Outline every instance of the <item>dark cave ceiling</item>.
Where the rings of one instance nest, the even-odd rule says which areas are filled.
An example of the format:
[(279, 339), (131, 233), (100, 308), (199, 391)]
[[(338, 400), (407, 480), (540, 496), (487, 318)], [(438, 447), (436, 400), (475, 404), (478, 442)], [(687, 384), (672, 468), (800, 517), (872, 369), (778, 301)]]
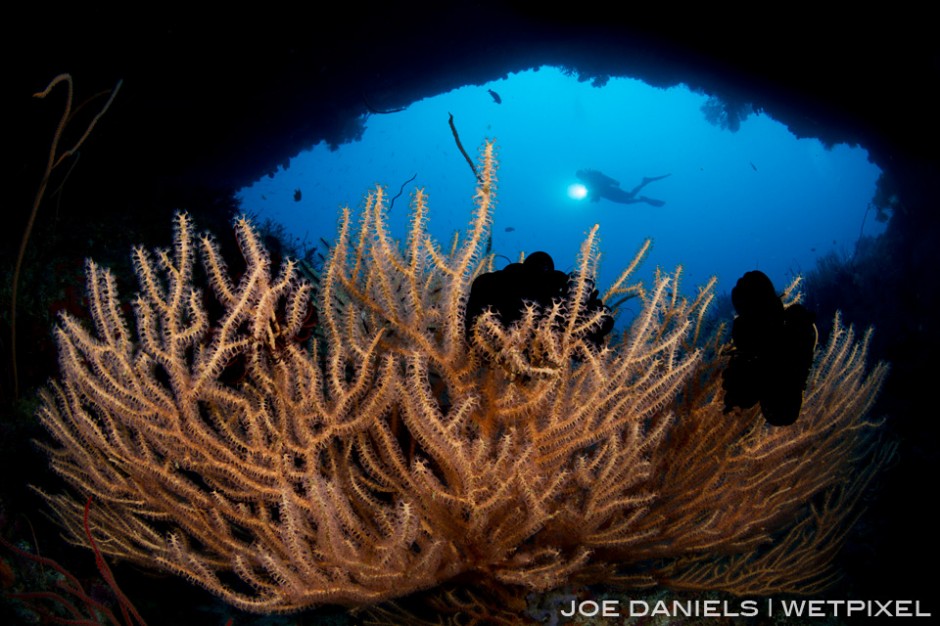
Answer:
[(126, 9), (36, 8), (20, 22), (9, 96), (14, 103), (13, 145), (23, 154), (48, 134), (35, 102), (28, 97), (61, 71), (75, 75), (78, 101), (123, 79), (122, 93), (96, 137), (118, 180), (146, 189), (164, 183), (228, 188), (245, 184), (323, 138), (335, 144), (356, 136), (363, 113), (397, 107), (466, 84), (479, 84), (513, 72), (546, 64), (567, 66), (583, 76), (628, 75), (661, 87), (681, 82), (730, 102), (750, 102), (788, 125), (798, 136), (816, 136), (827, 142), (863, 143), (884, 170), (900, 163), (935, 166), (933, 143), (940, 135), (935, 117), (940, 59), (928, 18), (914, 15), (855, 15), (854, 25), (792, 13), (761, 19), (705, 12), (677, 26), (653, 14), (612, 15), (585, 10), (541, 8), (537, 16), (520, 3), (440, 3), (425, 10), (332, 5), (329, 17), (310, 18), (300, 14), (198, 13), (148, 15)]

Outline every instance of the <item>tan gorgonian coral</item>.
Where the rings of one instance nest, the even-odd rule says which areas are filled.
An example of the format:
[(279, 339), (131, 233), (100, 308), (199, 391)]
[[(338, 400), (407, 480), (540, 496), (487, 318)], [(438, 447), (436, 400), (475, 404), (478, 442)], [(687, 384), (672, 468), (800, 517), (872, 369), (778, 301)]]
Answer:
[[(883, 365), (864, 372), (865, 346), (837, 321), (810, 375), (800, 420), (790, 428), (767, 427), (756, 409), (723, 415), (719, 371), (724, 361), (698, 339), (712, 284), (691, 301), (680, 296), (676, 275), (658, 274), (650, 288), (628, 283), (647, 246), (604, 297), (613, 300), (630, 293), (643, 303), (641, 312), (619, 341), (599, 349), (585, 337), (600, 315), (587, 307), (599, 257), (594, 227), (582, 247), (568, 299), (543, 311), (529, 305), (519, 323), (507, 329), (488, 311), (464, 334), (464, 308), (472, 279), (492, 261), (483, 255), (494, 203), (494, 146), (486, 145), (470, 229), (443, 251), (426, 234), (426, 195), (415, 192), (410, 233), (401, 247), (387, 231), (381, 188), (369, 195), (357, 228), (344, 211), (338, 238), (315, 289), (301, 279), (296, 264), (287, 260), (272, 277), (271, 259), (248, 222), (238, 221), (237, 232), (247, 269), (235, 280), (210, 236), (196, 240), (189, 217), (177, 216), (174, 250), (133, 252), (140, 285), (133, 326), (124, 318), (112, 274), (88, 263), (88, 289), (93, 330), (67, 315), (57, 331), (62, 377), (43, 394), (40, 417), (59, 445), (46, 446), (53, 466), (73, 492), (46, 496), (75, 542), (83, 543), (82, 508), (92, 495), (91, 524), (105, 554), (181, 574), (242, 609), (283, 612), (321, 603), (368, 605), (454, 580), (486, 588), (546, 590), (572, 581), (611, 580), (626, 584), (723, 589), (739, 593), (812, 590), (827, 582), (827, 564), (839, 544), (862, 489), (884, 457), (872, 448), (872, 424), (864, 418), (885, 373)], [(200, 255), (216, 305), (196, 285)], [(314, 309), (320, 325), (314, 341), (299, 341)], [(856, 462), (868, 454), (874, 459), (860, 470)]]

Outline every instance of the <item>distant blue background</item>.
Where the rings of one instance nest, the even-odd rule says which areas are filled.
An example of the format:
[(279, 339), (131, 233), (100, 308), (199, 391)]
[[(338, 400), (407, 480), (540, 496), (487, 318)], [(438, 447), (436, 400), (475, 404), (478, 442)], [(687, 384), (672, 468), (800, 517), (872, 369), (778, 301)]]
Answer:
[[(795, 274), (811, 271), (817, 258), (831, 251), (851, 257), (879, 172), (862, 149), (837, 146), (828, 151), (817, 140), (797, 139), (783, 126), (764, 115), (751, 115), (736, 134), (707, 123), (701, 109), (707, 98), (681, 87), (661, 90), (631, 79), (611, 79), (605, 87), (594, 87), (550, 67), (476, 87), (467, 87), (410, 105), (405, 112), (369, 116), (363, 139), (332, 152), (323, 144), (292, 159), (288, 168), (239, 192), (244, 211), (283, 223), (293, 235), (312, 244), (334, 238), (339, 207), (359, 208), (367, 190), (381, 183), (393, 197), (404, 181), (417, 174), (390, 214), (394, 234), (404, 237), (411, 190), (420, 185), (429, 193), (431, 234), (447, 242), (455, 229), (467, 227), (476, 180), (455, 145), (447, 117), (452, 112), (463, 144), (475, 160), (484, 138), (495, 138), (499, 149), (498, 200), (493, 231), (493, 251), (516, 260), (520, 251), (547, 250), (560, 270), (572, 270), (583, 237), (593, 224), (599, 223), (603, 256), (598, 284), (602, 293), (648, 236), (654, 239), (653, 251), (638, 275), (647, 280), (656, 266), (672, 271), (678, 263), (684, 266), (683, 290), (690, 293), (712, 275), (719, 276), (718, 292), (728, 292), (743, 272), (761, 268), (781, 291)], [(666, 201), (663, 207), (572, 200), (566, 193), (577, 169), (598, 169), (630, 190), (645, 176), (672, 175), (649, 185), (641, 194)], [(884, 229), (870, 214), (865, 222), (865, 235), (876, 235)], [(486, 89), (498, 92), (503, 104), (495, 103)], [(294, 189), (301, 189), (302, 200), (294, 202)]]

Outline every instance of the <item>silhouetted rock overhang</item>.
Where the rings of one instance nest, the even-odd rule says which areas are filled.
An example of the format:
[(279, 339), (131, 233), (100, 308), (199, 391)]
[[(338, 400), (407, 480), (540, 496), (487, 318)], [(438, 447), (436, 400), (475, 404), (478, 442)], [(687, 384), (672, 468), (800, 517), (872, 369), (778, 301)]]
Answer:
[(14, 101), (16, 141), (42, 147), (47, 133), (29, 123), (39, 114), (29, 96), (59, 71), (74, 74), (80, 98), (124, 80), (121, 96), (96, 136), (98, 156), (119, 180), (148, 190), (153, 184), (200, 185), (217, 189), (238, 187), (272, 170), (298, 152), (322, 140), (337, 144), (356, 138), (368, 111), (392, 109), (467, 84), (482, 84), (510, 73), (547, 64), (568, 66), (584, 77), (633, 76), (660, 87), (682, 83), (732, 102), (749, 102), (788, 125), (796, 135), (866, 145), (881, 168), (922, 159), (933, 161), (939, 99), (934, 89), (940, 64), (929, 19), (888, 15), (854, 16), (854, 25), (796, 15), (778, 15), (767, 21), (752, 19), (743, 28), (738, 16), (712, 15), (688, 16), (677, 26), (675, 16), (642, 14), (620, 17), (599, 11), (540, 8), (535, 16), (521, 3), (443, 3), (421, 10), (334, 4), (327, 15), (311, 20), (301, 13), (194, 12), (141, 15), (137, 9), (87, 9), (72, 5), (26, 18), (17, 26), (21, 43), (6, 58), (14, 60), (7, 99)]

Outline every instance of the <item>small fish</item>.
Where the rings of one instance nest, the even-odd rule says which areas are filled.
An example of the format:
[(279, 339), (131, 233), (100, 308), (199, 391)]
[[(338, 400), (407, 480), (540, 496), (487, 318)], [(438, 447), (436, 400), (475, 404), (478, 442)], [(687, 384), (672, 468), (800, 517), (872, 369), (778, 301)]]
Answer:
[(511, 226), (509, 226), (504, 229), (506, 233), (510, 232), (514, 232), (515, 230), (515, 228)]
[(756, 172), (759, 170), (753, 162), (749, 162), (752, 169)]
[(300, 202), (302, 197), (302, 193), (300, 188), (298, 188), (294, 190), (293, 194), (293, 198), (295, 202)]
[(489, 89), (488, 92), (491, 96), (496, 104), (501, 104), (502, 100), (499, 94), (493, 90)]

